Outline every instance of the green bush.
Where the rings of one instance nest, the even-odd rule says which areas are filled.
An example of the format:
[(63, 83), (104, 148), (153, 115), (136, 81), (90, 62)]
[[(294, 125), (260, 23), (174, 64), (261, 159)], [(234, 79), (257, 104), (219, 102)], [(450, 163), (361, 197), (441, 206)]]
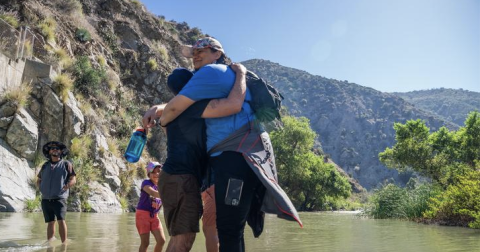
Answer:
[(79, 57), (74, 65), (74, 70), (73, 70), (75, 78), (75, 88), (84, 94), (88, 96), (95, 95), (99, 91), (101, 87), (101, 83), (106, 80), (106, 71), (103, 69), (97, 69), (93, 68), (88, 57), (84, 56)]
[(465, 226), (467, 225), (472, 228), (480, 229), (480, 169), (468, 172), (466, 175), (461, 176), (456, 184), (448, 186), (445, 192), (433, 198), (430, 204), (431, 210), (425, 213), (426, 218), (451, 225), (458, 225)]
[(375, 191), (372, 197), (371, 202), (371, 206), (367, 209), (366, 213), (376, 219), (397, 218), (404, 219), (402, 218), (407, 218), (404, 202), (406, 202), (407, 196), (406, 191), (399, 187), (393, 184), (389, 184), (379, 190)]
[(91, 181), (100, 181), (101, 172), (99, 169), (93, 166), (93, 161), (88, 159), (86, 160), (75, 156), (72, 160), (73, 164), (76, 174), (76, 183), (74, 187), (72, 187), (72, 194), (79, 198), (81, 202), (82, 211), (87, 212), (91, 211), (91, 207), (88, 201), (89, 196), (91, 192), (91, 189), (89, 185)]
[(91, 35), (89, 31), (85, 29), (81, 28), (78, 28), (75, 33), (76, 38), (81, 42), (83, 43), (87, 42), (91, 40)]
[(44, 20), (37, 26), (40, 31), (40, 32), (45, 38), (48, 42), (50, 42), (54, 43), (55, 41), (55, 32), (57, 23), (56, 22), (54, 18), (49, 17)]
[(58, 95), (62, 97), (63, 102), (66, 102), (68, 99), (68, 92), (71, 91), (74, 82), (70, 75), (66, 74), (61, 74), (56, 76), (54, 80), (53, 85), (57, 90), (56, 90)]
[(155, 41), (153, 45), (154, 49), (160, 54), (161, 58), (163, 61), (167, 61), (169, 60), (169, 56), (167, 50), (163, 44), (160, 43), (162, 42), (156, 41)]
[(40, 209), (41, 201), (41, 196), (39, 195), (32, 199), (27, 199), (25, 202), (25, 210), (28, 212), (32, 212), (36, 211)]
[(127, 198), (123, 197), (119, 197), (119, 202), (121, 206), (122, 210), (128, 210), (129, 203)]
[(93, 140), (90, 135), (82, 135), (84, 136), (74, 138), (71, 140), (70, 153), (71, 156), (80, 160), (87, 160), (91, 151)]
[(158, 70), (158, 65), (157, 61), (154, 58), (150, 58), (147, 62), (148, 63), (146, 63), (149, 70)]
[(33, 87), (29, 84), (27, 83), (23, 83), (19, 86), (15, 87), (9, 87), (1, 94), (0, 95), (0, 101), (5, 102), (9, 102), (13, 103), (17, 106), (17, 110), (19, 110), (24, 107), (29, 103), (30, 99), (30, 95), (32, 88)]
[(422, 184), (418, 186), (414, 185), (411, 180), (406, 188), (401, 188), (393, 184), (388, 184), (382, 188), (375, 191), (371, 198), (365, 213), (370, 216), (377, 219), (393, 218), (400, 219), (418, 219), (423, 217), (424, 213), (430, 210), (429, 202), (431, 198), (435, 197), (441, 193), (441, 187), (436, 185), (428, 184)]

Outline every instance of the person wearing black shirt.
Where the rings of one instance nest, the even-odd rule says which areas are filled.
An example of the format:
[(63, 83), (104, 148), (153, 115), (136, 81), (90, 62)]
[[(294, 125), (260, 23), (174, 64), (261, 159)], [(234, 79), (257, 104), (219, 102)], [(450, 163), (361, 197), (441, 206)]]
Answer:
[[(200, 192), (200, 183), (202, 179), (208, 158), (206, 150), (206, 135), (204, 118), (221, 117), (237, 113), (241, 107), (245, 96), (246, 88), (245, 78), (246, 68), (239, 64), (231, 64), (232, 69), (236, 74), (236, 81), (228, 98), (198, 101), (187, 109), (177, 118), (167, 125), (163, 125), (167, 134), (167, 157), (159, 178), (159, 192), (163, 203), (165, 222), (171, 238), (166, 251), (189, 251), (193, 244), (196, 234), (199, 230), (199, 220), (202, 214), (202, 204)], [(178, 93), (193, 75), (189, 70), (182, 68), (174, 70), (168, 78), (168, 86), (174, 94)], [(152, 106), (144, 115), (143, 122), (145, 128), (153, 127), (155, 119), (161, 116), (165, 104)]]

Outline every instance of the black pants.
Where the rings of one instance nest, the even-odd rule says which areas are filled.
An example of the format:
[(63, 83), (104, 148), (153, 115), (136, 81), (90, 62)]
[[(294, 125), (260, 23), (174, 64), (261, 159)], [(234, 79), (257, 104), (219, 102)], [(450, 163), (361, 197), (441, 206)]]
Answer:
[[(220, 247), (220, 252), (241, 252), (245, 251), (244, 238), (244, 230), (246, 222), (250, 209), (256, 187), (262, 184), (247, 163), (241, 153), (235, 152), (223, 152), (221, 155), (210, 158), (210, 164), (214, 170), (215, 174), (215, 191), (216, 213), (217, 214), (216, 221)], [(230, 178), (239, 179), (243, 181), (243, 186), (239, 204), (235, 206), (225, 204), (225, 199), (228, 183)]]
[(42, 209), (45, 221), (45, 223), (55, 221), (55, 216), (57, 220), (65, 220), (66, 213), (67, 209), (66, 199), (42, 199), (41, 204)]

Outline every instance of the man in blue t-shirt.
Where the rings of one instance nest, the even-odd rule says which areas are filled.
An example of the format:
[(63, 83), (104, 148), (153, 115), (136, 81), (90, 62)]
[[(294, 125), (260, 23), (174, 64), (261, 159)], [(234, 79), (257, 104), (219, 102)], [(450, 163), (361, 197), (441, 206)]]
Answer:
[[(209, 164), (215, 173), (215, 199), (217, 215), (216, 220), (220, 246), (220, 251), (227, 251), (232, 252), (245, 250), (244, 245), (243, 234), (245, 225), (254, 193), (255, 188), (260, 185), (260, 181), (249, 166), (240, 152), (225, 151), (210, 154)], [(196, 71), (194, 75), (181, 92), (166, 105), (160, 120), (161, 125), (166, 125), (175, 119), (193, 104), (204, 99), (215, 99), (228, 97), (234, 83), (235, 76), (233, 72), (228, 66), (223, 64), (226, 57), (222, 46), (217, 40), (208, 37), (200, 39), (192, 46), (183, 48), (182, 54), (187, 57), (193, 58), (193, 63)], [(253, 111), (248, 103), (252, 98), (247, 88), (245, 99), (238, 113), (220, 118), (207, 118), (205, 122), (207, 127), (207, 151), (234, 132), (255, 119)], [(235, 195), (241, 199), (232, 205), (224, 200), (231, 196), (227, 191), (235, 183), (238, 187), (236, 191), (240, 191), (241, 195)]]
[[(246, 68), (239, 64), (235, 64), (230, 67), (236, 72), (236, 82), (228, 97), (224, 99), (212, 99), (199, 101), (187, 109), (177, 118), (165, 126), (167, 135), (168, 156), (159, 178), (159, 188), (160, 196), (164, 204), (164, 213), (166, 226), (171, 238), (167, 247), (167, 251), (189, 251), (195, 238), (196, 232), (199, 232), (199, 221), (202, 211), (202, 207), (200, 195), (200, 185), (201, 177), (207, 161), (205, 127), (204, 118), (223, 116), (234, 113), (239, 110), (244, 100), (246, 87), (245, 78)], [(186, 69), (174, 69), (168, 80), (168, 86), (173, 93), (177, 95), (186, 83), (182, 78), (191, 78), (192, 73)], [(145, 128), (153, 127), (153, 121), (162, 114), (165, 104), (153, 106), (145, 115), (143, 121)]]

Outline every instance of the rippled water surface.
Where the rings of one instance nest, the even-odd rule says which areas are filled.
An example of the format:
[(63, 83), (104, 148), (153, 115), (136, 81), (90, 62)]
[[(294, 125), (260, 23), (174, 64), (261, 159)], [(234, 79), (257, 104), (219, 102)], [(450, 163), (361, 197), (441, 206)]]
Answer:
[[(258, 239), (254, 238), (248, 226), (245, 233), (247, 251), (273, 251), (278, 252), (315, 251), (396, 252), (404, 251), (415, 252), (480, 251), (480, 230), (475, 230), (464, 228), (417, 224), (413, 222), (392, 220), (375, 220), (358, 217), (351, 213), (300, 213), (305, 228), (301, 228), (294, 222), (289, 222), (279, 219), (274, 216), (267, 216), (264, 232)], [(68, 246), (62, 246), (58, 240), (51, 245), (45, 244), (46, 236), (46, 226), (41, 213), (0, 213), (0, 251), (138, 251), (139, 239), (135, 226), (135, 215), (131, 213), (120, 214), (74, 213), (68, 212), (67, 218), (69, 241)], [(203, 234), (199, 232), (192, 251), (205, 251)], [(152, 235), (150, 243), (155, 243)], [(153, 251), (152, 244), (149, 251)]]

